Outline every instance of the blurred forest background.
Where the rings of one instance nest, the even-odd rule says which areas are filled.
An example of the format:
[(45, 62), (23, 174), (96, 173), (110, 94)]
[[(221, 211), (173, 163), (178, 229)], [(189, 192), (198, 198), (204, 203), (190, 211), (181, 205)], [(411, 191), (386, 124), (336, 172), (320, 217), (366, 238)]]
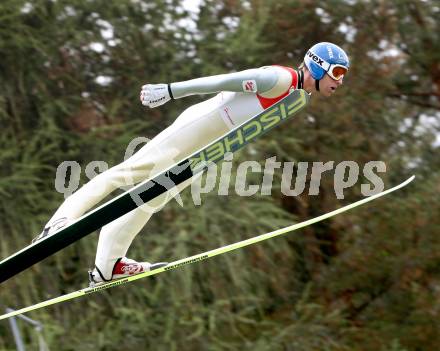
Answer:
[[(44, 336), (51, 350), (295, 350), (350, 350), (401, 351), (440, 350), (440, 154), (440, 3), (436, 1), (407, 1), (219, 0), (185, 1), (165, 0), (33, 0), (1, 0), (0, 7), (0, 251), (2, 259), (28, 244), (64, 199), (54, 186), (56, 168), (63, 160), (76, 160), (82, 167), (82, 183), (86, 164), (96, 159), (112, 166), (122, 161), (128, 143), (137, 136), (152, 137), (175, 120), (180, 111), (206, 97), (193, 96), (150, 110), (141, 106), (138, 96), (141, 84), (171, 82), (273, 64), (298, 67), (307, 49), (318, 41), (331, 41), (345, 48), (353, 65), (342, 86), (330, 100), (314, 95), (309, 109), (233, 157), (235, 168), (243, 160), (263, 161), (276, 155), (278, 161), (356, 161), (362, 166), (372, 160), (385, 161), (388, 170), (380, 175), (388, 188), (416, 173), (416, 181), (402, 191), (351, 212), (291, 234), (235, 252), (91, 296), (33, 312), (27, 315), (44, 323)], [(189, 190), (183, 192), (184, 210), (174, 201), (154, 217), (135, 241), (128, 256), (135, 259), (174, 260), (231, 243), (322, 214), (363, 197), (359, 189), (365, 178), (345, 192), (345, 200), (338, 200), (333, 189), (333, 170), (324, 174), (319, 195), (282, 196), (279, 171), (271, 196), (238, 197), (231, 182), (230, 196), (218, 196), (215, 191), (203, 197), (202, 206), (193, 206)], [(93, 265), (98, 234), (93, 234), (0, 286), (0, 307), (19, 308), (87, 286), (87, 269)], [(0, 350), (16, 349), (7, 320), (0, 323)], [(29, 350), (37, 350), (37, 339), (32, 328), (19, 324)], [(262, 174), (252, 174), (249, 181), (260, 185)]]

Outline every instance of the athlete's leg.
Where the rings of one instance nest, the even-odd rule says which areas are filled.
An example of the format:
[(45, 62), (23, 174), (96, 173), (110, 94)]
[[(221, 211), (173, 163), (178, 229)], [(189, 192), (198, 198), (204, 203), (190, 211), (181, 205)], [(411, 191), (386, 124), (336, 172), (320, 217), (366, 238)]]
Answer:
[[(95, 262), (95, 266), (98, 267), (101, 273), (107, 281), (112, 278), (112, 271), (115, 264), (119, 258), (127, 256), (127, 252), (132, 242), (154, 213), (158, 211), (173, 198), (169, 193), (165, 193), (146, 204), (132, 211), (103, 227), (100, 233), (99, 238)], [(177, 186), (176, 193), (180, 192), (185, 188), (190, 185), (193, 179), (190, 179)]]
[[(211, 140), (227, 131), (225, 124), (213, 110), (211, 99), (186, 109), (172, 125), (160, 133), (130, 158), (118, 165), (111, 168), (95, 177), (66, 199), (49, 221), (47, 226), (63, 217), (72, 220), (77, 219), (96, 205), (117, 188), (135, 184), (150, 177), (171, 165), (176, 161), (182, 159), (194, 150), (205, 145), (207, 140)], [(204, 123), (197, 122), (200, 116), (205, 116)], [(217, 116), (211, 118), (210, 123), (206, 122), (210, 115)], [(181, 129), (183, 131), (182, 136), (178, 137)], [(175, 142), (168, 142), (174, 137)]]
[[(142, 148), (131, 158), (121, 165), (127, 174), (136, 174), (142, 171), (151, 175), (169, 167), (177, 161), (181, 160), (227, 132), (227, 126), (218, 112), (208, 105), (209, 101), (196, 105), (184, 111), (172, 125)], [(104, 227), (100, 233), (95, 264), (99, 269), (106, 279), (110, 279), (115, 262), (120, 258), (125, 256), (128, 249), (134, 238), (148, 221), (152, 214), (162, 207), (175, 195), (190, 184), (192, 180), (188, 180), (169, 192), (134, 210)]]

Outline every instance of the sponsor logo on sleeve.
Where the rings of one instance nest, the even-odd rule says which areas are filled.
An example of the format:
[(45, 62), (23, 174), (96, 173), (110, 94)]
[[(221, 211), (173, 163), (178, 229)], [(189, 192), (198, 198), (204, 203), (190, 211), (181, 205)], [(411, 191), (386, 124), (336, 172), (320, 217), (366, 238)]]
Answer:
[(243, 91), (245, 92), (249, 92), (256, 93), (257, 91), (257, 85), (255, 80), (246, 80), (242, 82)]

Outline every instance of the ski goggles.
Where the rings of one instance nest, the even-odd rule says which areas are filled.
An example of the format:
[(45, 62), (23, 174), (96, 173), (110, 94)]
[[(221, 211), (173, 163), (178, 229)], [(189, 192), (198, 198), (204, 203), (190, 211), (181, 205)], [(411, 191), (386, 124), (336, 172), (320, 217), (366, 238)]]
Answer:
[(343, 78), (346, 73), (348, 72), (348, 68), (345, 66), (337, 64), (331, 64), (326, 61), (314, 53), (310, 51), (308, 51), (306, 55), (306, 60), (307, 60), (314, 63), (318, 65), (333, 79), (337, 81), (338, 81)]
[(344, 66), (336, 64), (332, 64), (329, 66), (329, 70), (326, 73), (333, 79), (337, 81), (341, 80), (348, 71), (348, 69)]

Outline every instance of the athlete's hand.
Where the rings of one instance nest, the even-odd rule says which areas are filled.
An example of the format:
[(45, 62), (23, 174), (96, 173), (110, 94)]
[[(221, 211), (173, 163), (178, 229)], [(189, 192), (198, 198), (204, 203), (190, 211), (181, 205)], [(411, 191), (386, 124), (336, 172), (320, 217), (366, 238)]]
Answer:
[(140, 93), (140, 100), (143, 105), (152, 108), (162, 105), (172, 99), (169, 92), (168, 84), (147, 84), (142, 86), (142, 89)]

